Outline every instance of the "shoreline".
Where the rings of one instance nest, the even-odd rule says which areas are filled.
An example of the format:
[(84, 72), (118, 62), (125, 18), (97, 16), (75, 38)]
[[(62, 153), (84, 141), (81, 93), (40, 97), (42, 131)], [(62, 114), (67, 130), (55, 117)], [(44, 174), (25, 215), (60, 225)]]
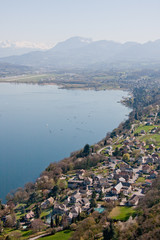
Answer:
[[(69, 157), (72, 153), (72, 152), (76, 152), (81, 150), (83, 147), (82, 145), (80, 149), (76, 149), (69, 153), (69, 155), (64, 157), (64, 158), (59, 159), (61, 160), (56, 161), (56, 163), (57, 163), (64, 160), (64, 159)], [(105, 135), (109, 132), (105, 132), (103, 138), (100, 139), (93, 144), (91, 145), (94, 146), (99, 143), (103, 141), (103, 139), (107, 136)], [(42, 171), (44, 171), (48, 166), (51, 162), (49, 162), (45, 167), (39, 174), (40, 175)], [(116, 101), (119, 103), (123, 105), (124, 104), (120, 101)], [(85, 89), (88, 90), (95, 90), (93, 89)], [(32, 179), (31, 181), (35, 182), (36, 180), (33, 181)], [(127, 118), (128, 118), (128, 114), (127, 113)], [(118, 123), (120, 124), (123, 122)], [(112, 131), (115, 129), (110, 130)], [(125, 118), (126, 116), (126, 115), (124, 116)], [(53, 84), (56, 85), (58, 84)], [(79, 89), (82, 90), (84, 89)], [(116, 128), (118, 127), (117, 125)], [(107, 88), (106, 90), (108, 90)], [(109, 90), (111, 90), (110, 88)], [(119, 90), (118, 88), (117, 90)]]

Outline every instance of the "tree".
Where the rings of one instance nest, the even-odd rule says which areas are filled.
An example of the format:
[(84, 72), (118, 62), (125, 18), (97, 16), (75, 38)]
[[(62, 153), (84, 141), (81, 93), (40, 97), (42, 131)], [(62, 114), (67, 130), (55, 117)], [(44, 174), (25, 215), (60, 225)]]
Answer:
[(62, 190), (66, 189), (68, 186), (67, 181), (65, 179), (62, 179), (58, 180), (58, 184), (57, 182), (58, 187)]
[(99, 200), (102, 200), (104, 196), (103, 191), (102, 193), (102, 189), (99, 194)]
[(35, 187), (34, 183), (30, 182), (29, 182), (25, 184), (25, 188), (26, 192), (28, 192), (29, 193), (34, 191)]
[(75, 231), (77, 226), (75, 223), (72, 223), (70, 226), (71, 231)]
[(1, 222), (1, 219), (0, 221), (0, 235), (3, 231), (3, 226)]
[(105, 230), (104, 228), (103, 235), (104, 239), (103, 237), (104, 240), (109, 240), (113, 239), (115, 231), (114, 233), (114, 226), (112, 222), (111, 221), (109, 225)]
[(127, 153), (126, 152), (123, 156), (123, 160), (128, 162), (130, 158), (130, 155)]
[(41, 213), (41, 207), (37, 204), (35, 207), (35, 218), (39, 218)]
[(2, 210), (4, 208), (2, 204), (2, 200), (0, 198), (0, 210)]
[(51, 215), (51, 220), (50, 225), (52, 229), (53, 227), (53, 217)]
[(33, 220), (31, 224), (31, 227), (35, 233), (36, 232), (43, 230), (45, 227), (45, 226), (42, 220), (40, 219), (37, 219)]
[(64, 215), (62, 217), (61, 223), (63, 227), (63, 229), (66, 229), (69, 225), (69, 221), (68, 223), (67, 217), (68, 216)]
[(14, 227), (16, 223), (16, 218), (15, 213), (13, 213), (11, 214), (6, 217), (5, 226), (6, 227)]
[(59, 188), (56, 184), (51, 191), (49, 195), (49, 197), (52, 196), (53, 197), (57, 197), (57, 195), (59, 192)]
[(21, 236), (22, 238), (22, 234), (19, 232), (13, 232), (9, 234), (10, 235), (5, 238), (7, 240), (13, 240), (22, 239)]
[(13, 199), (13, 194), (12, 196), (9, 192), (6, 196), (7, 203), (8, 201), (12, 201)]
[(94, 189), (92, 193), (92, 198), (95, 199), (96, 197), (96, 193)]
[(56, 227), (59, 226), (60, 222), (59, 216), (57, 215), (55, 215), (55, 221)]
[(95, 208), (97, 205), (96, 200), (93, 198), (91, 198), (90, 203), (90, 208)]
[(16, 229), (19, 229), (20, 227), (20, 220), (17, 220), (16, 225)]
[(84, 147), (83, 152), (84, 156), (88, 156), (90, 152), (90, 148), (89, 144), (86, 144)]
[(116, 147), (114, 152), (113, 153), (114, 156), (120, 156), (121, 154), (121, 152), (118, 147)]
[(36, 193), (34, 192), (30, 194), (29, 198), (28, 203), (31, 203), (29, 204), (36, 202)]

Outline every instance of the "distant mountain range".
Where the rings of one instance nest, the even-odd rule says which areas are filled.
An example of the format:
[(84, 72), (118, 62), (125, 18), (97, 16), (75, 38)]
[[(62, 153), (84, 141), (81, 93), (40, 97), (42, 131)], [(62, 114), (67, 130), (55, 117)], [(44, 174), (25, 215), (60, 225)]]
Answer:
[[(74, 37), (62, 42), (58, 43), (56, 46), (48, 50), (42, 51), (34, 51), (18, 56), (11, 56), (0, 59), (1, 62), (6, 62), (6, 63), (22, 65), (36, 67), (45, 67), (53, 69), (71, 69), (94, 68), (99, 68), (107, 66), (111, 67), (123, 62), (128, 64), (151, 63), (160, 63), (160, 40), (149, 42), (142, 44), (134, 42), (127, 42), (123, 44), (112, 41), (103, 40), (99, 41), (93, 41), (89, 39), (78, 37)], [(2, 57), (1, 48), (0, 49), (0, 56)]]
[(8, 41), (0, 41), (0, 57), (7, 57), (13, 55), (20, 55), (28, 53), (32, 51), (39, 51), (49, 49), (49, 46), (46, 45), (42, 43), (34, 43), (26, 41)]

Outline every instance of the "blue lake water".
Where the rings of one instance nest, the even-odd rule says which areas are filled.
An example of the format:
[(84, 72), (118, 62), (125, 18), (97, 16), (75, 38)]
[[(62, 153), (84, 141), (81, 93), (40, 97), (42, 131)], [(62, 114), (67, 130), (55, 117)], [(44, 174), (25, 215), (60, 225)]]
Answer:
[(105, 137), (106, 133), (118, 126), (120, 122), (127, 118), (130, 110), (118, 102), (123, 96), (127, 96), (127, 92), (110, 90), (111, 91), (76, 90), (70, 90), (60, 89), (56, 86), (46, 86), (19, 84), (1, 83), (0, 86), (0, 199), (4, 198), (9, 191), (23, 185), (27, 182), (34, 181), (45, 168), (52, 162), (57, 161), (65, 157), (69, 156), (71, 152), (82, 148), (86, 143), (93, 144)]

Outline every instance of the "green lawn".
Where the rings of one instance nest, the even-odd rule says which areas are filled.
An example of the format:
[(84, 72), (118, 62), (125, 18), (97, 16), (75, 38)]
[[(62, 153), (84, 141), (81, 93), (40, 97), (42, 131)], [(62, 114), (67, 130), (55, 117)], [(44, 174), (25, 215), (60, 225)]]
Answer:
[(158, 134), (148, 134), (139, 138), (141, 141), (145, 141), (146, 143), (147, 140), (151, 140), (152, 143), (152, 139), (156, 142), (156, 146), (160, 147), (160, 135)]
[(143, 177), (139, 177), (136, 181), (136, 183), (144, 183), (145, 182), (145, 178)]
[(43, 218), (47, 216), (51, 213), (52, 209), (51, 208), (49, 209), (43, 210), (40, 215), (40, 218)]
[(20, 211), (16, 213), (16, 220), (18, 220), (22, 217), (25, 216), (26, 213), (23, 213), (23, 215)]
[(23, 208), (27, 205), (25, 204), (21, 204), (23, 203), (19, 204), (15, 207), (15, 210)]
[(131, 207), (127, 207), (123, 206), (121, 207), (115, 207), (111, 212), (109, 215), (109, 217), (115, 220), (125, 220), (123, 221), (129, 220), (127, 219), (135, 213), (135, 210)]
[(40, 238), (42, 240), (68, 240), (71, 236), (73, 232), (69, 230), (65, 230), (60, 232), (59, 232), (54, 235)]
[(134, 132), (135, 133), (140, 133), (141, 131), (142, 130), (143, 130), (147, 133), (155, 127), (155, 125), (148, 126), (144, 125), (140, 125), (139, 128), (138, 126)]

